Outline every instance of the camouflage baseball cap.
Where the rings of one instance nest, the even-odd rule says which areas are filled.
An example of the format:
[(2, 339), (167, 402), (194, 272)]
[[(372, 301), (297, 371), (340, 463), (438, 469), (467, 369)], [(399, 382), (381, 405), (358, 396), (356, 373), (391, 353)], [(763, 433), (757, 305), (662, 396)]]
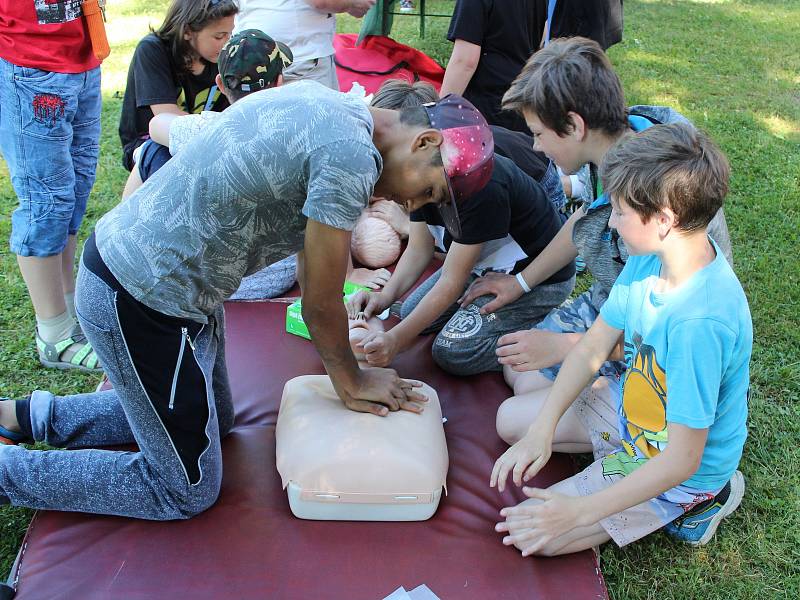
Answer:
[(291, 51), (285, 44), (276, 41), (260, 30), (248, 29), (233, 35), (221, 50), (218, 61), (218, 70), (225, 86), (229, 89), (245, 92), (254, 92), (274, 86), (278, 76), (294, 60)]

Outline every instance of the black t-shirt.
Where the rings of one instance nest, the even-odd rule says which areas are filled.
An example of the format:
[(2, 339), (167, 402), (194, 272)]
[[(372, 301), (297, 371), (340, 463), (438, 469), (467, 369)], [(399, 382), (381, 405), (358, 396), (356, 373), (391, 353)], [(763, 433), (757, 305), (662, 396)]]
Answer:
[(532, 136), (518, 131), (514, 131), (498, 126), (489, 126), (493, 133), (495, 153), (511, 159), (525, 173), (537, 181), (541, 181), (545, 174), (549, 165), (549, 159), (541, 152), (533, 150), (534, 141)]
[(551, 38), (581, 36), (595, 40), (604, 50), (622, 40), (623, 26), (623, 0), (559, 0), (556, 4), (553, 19)]
[[(208, 63), (201, 74), (196, 75), (179, 70), (168, 45), (152, 33), (144, 37), (138, 44), (129, 67), (127, 82), (120, 118), (119, 133), (123, 148), (123, 164), (129, 171), (132, 167), (131, 154), (148, 137), (149, 123), (153, 116), (150, 105), (175, 103), (188, 113), (198, 113), (205, 109), (218, 70), (216, 64)], [(227, 98), (214, 87), (214, 95), (209, 110), (220, 111), (229, 105)]]
[(481, 46), (481, 57), (475, 72), (463, 95), (478, 108), (490, 124), (498, 125), (517, 131), (528, 131), (525, 122), (517, 113), (500, 110), (501, 99), (530, 56), (539, 46), (546, 17), (546, 0), (457, 0), (447, 36), (448, 40), (454, 42), (459, 39)]
[[(453, 241), (463, 244), (485, 244), (477, 264), (483, 270), (496, 270), (517, 273), (526, 267), (549, 243), (560, 229), (561, 220), (540, 185), (525, 173), (509, 159), (495, 154), (495, 164), (491, 179), (484, 189), (461, 202), (458, 207), (462, 231), (461, 237), (454, 240), (445, 227), (437, 208), (432, 205), (426, 205), (410, 214), (411, 222), (424, 222), (430, 227), (438, 246), (447, 251)], [(569, 279), (574, 272), (574, 265), (570, 264), (542, 283), (556, 283)]]

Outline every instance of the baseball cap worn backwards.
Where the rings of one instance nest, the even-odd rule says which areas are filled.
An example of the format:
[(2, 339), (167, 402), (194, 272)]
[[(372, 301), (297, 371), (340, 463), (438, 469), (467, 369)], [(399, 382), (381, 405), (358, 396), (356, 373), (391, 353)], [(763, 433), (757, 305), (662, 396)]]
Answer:
[(221, 50), (218, 60), (218, 70), (225, 86), (230, 89), (252, 92), (272, 87), (283, 70), (293, 62), (292, 51), (285, 44), (276, 41), (262, 31), (255, 29), (248, 29), (233, 35)]
[(440, 150), (450, 196), (438, 205), (438, 210), (447, 229), (454, 238), (460, 238), (461, 228), (457, 207), (460, 202), (483, 189), (490, 179), (494, 164), (494, 146), (492, 132), (484, 117), (469, 101), (455, 94), (449, 94), (437, 102), (423, 105), (428, 115), (432, 127), (440, 131), (443, 137), (443, 141)]

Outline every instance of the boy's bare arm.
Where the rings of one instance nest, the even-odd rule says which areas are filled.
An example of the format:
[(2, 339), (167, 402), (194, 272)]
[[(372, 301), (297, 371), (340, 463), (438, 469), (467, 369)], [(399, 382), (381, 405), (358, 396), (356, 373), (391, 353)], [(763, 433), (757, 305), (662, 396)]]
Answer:
[[(434, 240), (425, 223), (421, 222), (412, 222), (408, 244), (399, 261), (391, 277), (379, 294), (382, 299), (380, 304), (384, 307), (377, 311), (379, 313), (396, 299), (403, 295), (419, 278), (432, 259), (435, 247)], [(371, 312), (366, 317), (374, 316), (375, 313)]]
[[(567, 220), (556, 235), (546, 247), (521, 273), (530, 288), (534, 287), (544, 281), (574, 260), (578, 252), (572, 240), (572, 235), (575, 222), (583, 216), (583, 209), (579, 209)], [(466, 306), (476, 298), (485, 295), (494, 295), (495, 299), (484, 305), (480, 310), (481, 314), (488, 314), (518, 299), (524, 293), (522, 288), (515, 276), (493, 273), (475, 281), (460, 300), (462, 306)]]
[(552, 451), (552, 441), (557, 424), (563, 415), (605, 361), (618, 341), (621, 331), (608, 325), (600, 315), (581, 340), (568, 354), (561, 367), (543, 408), (525, 436), (505, 452), (496, 462), (490, 478), (490, 485), (504, 491), (507, 474), (512, 473), (514, 482), (519, 485), (533, 477), (546, 463)]
[(153, 116), (149, 123), (149, 134), (151, 139), (159, 144), (169, 147), (169, 138), (170, 128), (173, 122), (182, 115), (174, 112), (162, 112)]
[(668, 444), (664, 451), (647, 461), (644, 465), (611, 486), (595, 494), (581, 498), (585, 511), (584, 521), (590, 524), (656, 497), (662, 493), (684, 482), (696, 472), (700, 465), (709, 429), (696, 429), (676, 423), (668, 423), (667, 428)]
[(431, 289), (408, 316), (389, 332), (397, 338), (399, 350), (405, 349), (417, 336), (458, 299), (480, 254), (483, 244), (466, 245), (453, 242), (447, 254), (440, 277)]

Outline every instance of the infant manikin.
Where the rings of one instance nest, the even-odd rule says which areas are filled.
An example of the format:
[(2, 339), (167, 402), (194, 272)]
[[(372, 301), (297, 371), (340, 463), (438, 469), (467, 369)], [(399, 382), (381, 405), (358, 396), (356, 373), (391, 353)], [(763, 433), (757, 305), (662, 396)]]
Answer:
[(359, 218), (353, 230), (351, 240), (351, 252), (354, 259), (366, 267), (375, 268), (384, 267), (392, 264), (398, 259), (401, 249), (401, 240), (399, 235), (392, 226), (383, 219), (363, 213)]
[(372, 333), (384, 331), (384, 326), (382, 321), (378, 318), (373, 316), (366, 320), (363, 312), (359, 312), (354, 319), (348, 319), (350, 346), (357, 360), (362, 367), (368, 366), (363, 348), (357, 345), (367, 336)]

